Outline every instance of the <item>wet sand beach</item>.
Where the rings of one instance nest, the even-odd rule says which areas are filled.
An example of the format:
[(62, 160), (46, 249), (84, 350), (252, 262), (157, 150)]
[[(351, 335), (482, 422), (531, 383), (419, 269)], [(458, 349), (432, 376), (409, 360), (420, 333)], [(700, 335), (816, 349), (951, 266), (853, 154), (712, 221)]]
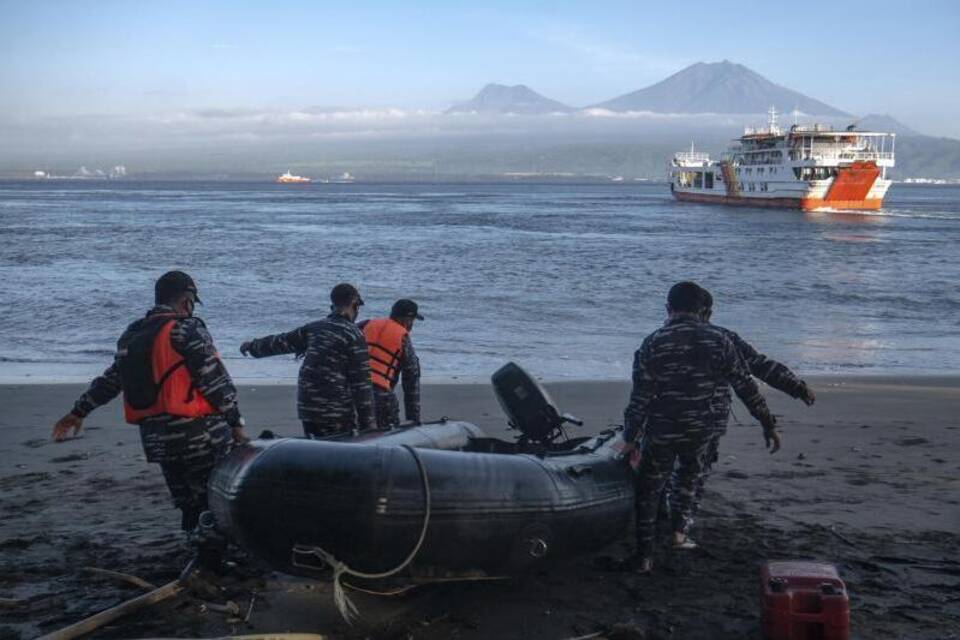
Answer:
[[(224, 591), (207, 593), (208, 600), (235, 600), (243, 609), (239, 616), (224, 615), (182, 598), (114, 623), (90, 636), (101, 638), (196, 637), (275, 631), (315, 632), (333, 637), (462, 638), (566, 638), (601, 632), (612, 638), (759, 638), (759, 569), (763, 560), (781, 558), (821, 559), (837, 563), (851, 593), (853, 638), (949, 639), (960, 635), (960, 377), (867, 378), (827, 377), (810, 379), (819, 399), (812, 409), (767, 388), (766, 393), (785, 430), (784, 450), (772, 456), (765, 452), (759, 428), (739, 405), (721, 449), (694, 535), (703, 549), (659, 556), (656, 574), (648, 578), (612, 571), (609, 559), (628, 554), (630, 537), (590, 556), (568, 560), (512, 581), (423, 587), (394, 598), (355, 597), (366, 621), (352, 631), (338, 620), (328, 583), (292, 579), (268, 571), (250, 579), (225, 578)], [(118, 402), (88, 417), (84, 436), (58, 445), (49, 441), (50, 428), (83, 388), (79, 385), (5, 385), (0, 393), (0, 638), (30, 638), (57, 629), (140, 593), (139, 589), (83, 571), (88, 566), (134, 574), (159, 586), (175, 577), (188, 558), (159, 468), (144, 461), (136, 428), (122, 423)], [(448, 417), (476, 422), (491, 435), (509, 437), (501, 411), (488, 385), (431, 384), (423, 390), (424, 418)], [(584, 434), (620, 422), (629, 389), (626, 382), (565, 382), (548, 386), (561, 408), (585, 420)], [(301, 435), (295, 414), (293, 386), (243, 386), (240, 401), (251, 436), (269, 428), (279, 435)], [(256, 596), (249, 622), (242, 622), (254, 591)]]

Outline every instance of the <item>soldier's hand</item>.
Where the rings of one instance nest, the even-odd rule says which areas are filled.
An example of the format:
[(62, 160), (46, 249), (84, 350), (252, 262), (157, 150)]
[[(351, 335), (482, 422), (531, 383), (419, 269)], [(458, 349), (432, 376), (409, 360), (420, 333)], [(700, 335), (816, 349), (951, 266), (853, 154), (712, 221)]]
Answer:
[(247, 356), (250, 354), (252, 347), (252, 341), (244, 341), (240, 347), (240, 351), (242, 355)]
[(241, 445), (245, 444), (250, 441), (249, 437), (244, 433), (243, 427), (234, 427), (232, 430), (233, 439), (236, 445)]
[(77, 436), (82, 429), (83, 419), (72, 412), (67, 414), (57, 421), (53, 428), (52, 437), (55, 442), (63, 441), (69, 437), (71, 429), (73, 430), (73, 436)]
[(808, 406), (812, 406), (815, 402), (816, 398), (814, 393), (812, 389), (804, 382), (801, 391), (800, 399)]
[(769, 429), (764, 429), (763, 435), (765, 440), (766, 448), (770, 449), (770, 453), (773, 454), (780, 450), (781, 446), (781, 436), (779, 431), (774, 428)]
[(625, 441), (621, 443), (620, 454), (623, 459), (629, 459), (636, 450), (636, 441)]

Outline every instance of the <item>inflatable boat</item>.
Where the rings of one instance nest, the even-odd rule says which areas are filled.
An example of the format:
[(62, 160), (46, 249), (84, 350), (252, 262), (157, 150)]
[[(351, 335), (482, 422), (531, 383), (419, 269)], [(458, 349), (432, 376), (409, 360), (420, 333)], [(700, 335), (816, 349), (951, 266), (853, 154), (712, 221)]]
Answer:
[(209, 502), (218, 527), (248, 551), (285, 573), (312, 576), (333, 559), (370, 575), (403, 565), (407, 575), (454, 577), (460, 575), (511, 575), (553, 558), (587, 552), (606, 545), (624, 533), (633, 511), (634, 493), (631, 468), (620, 459), (618, 431), (560, 441), (564, 424), (576, 421), (559, 413), (542, 388), (518, 367), (510, 363), (494, 376), (494, 388), (513, 426), (521, 432), (517, 443), (487, 437), (473, 424), (449, 421), (386, 433), (349, 442), (296, 439), (257, 440), (235, 451), (216, 468), (210, 480)]

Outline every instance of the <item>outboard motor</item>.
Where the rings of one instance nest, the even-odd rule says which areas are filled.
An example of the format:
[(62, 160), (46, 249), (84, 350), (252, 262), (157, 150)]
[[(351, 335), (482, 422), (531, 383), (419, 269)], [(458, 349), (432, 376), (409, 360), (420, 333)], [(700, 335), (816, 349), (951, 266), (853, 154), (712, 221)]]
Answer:
[(511, 427), (521, 432), (520, 443), (528, 442), (546, 444), (553, 441), (563, 433), (562, 426), (565, 422), (582, 426), (582, 422), (567, 414), (561, 414), (545, 389), (517, 363), (509, 362), (494, 373), (492, 377), (492, 382), (496, 396), (507, 417)]

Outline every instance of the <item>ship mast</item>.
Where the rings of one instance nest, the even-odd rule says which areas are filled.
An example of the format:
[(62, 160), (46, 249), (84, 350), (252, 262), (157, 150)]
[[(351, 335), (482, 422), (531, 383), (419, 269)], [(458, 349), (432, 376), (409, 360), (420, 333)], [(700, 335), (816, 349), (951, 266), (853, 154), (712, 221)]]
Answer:
[(779, 134), (780, 132), (777, 120), (777, 110), (772, 104), (768, 112), (769, 117), (768, 122), (768, 130), (770, 134)]

